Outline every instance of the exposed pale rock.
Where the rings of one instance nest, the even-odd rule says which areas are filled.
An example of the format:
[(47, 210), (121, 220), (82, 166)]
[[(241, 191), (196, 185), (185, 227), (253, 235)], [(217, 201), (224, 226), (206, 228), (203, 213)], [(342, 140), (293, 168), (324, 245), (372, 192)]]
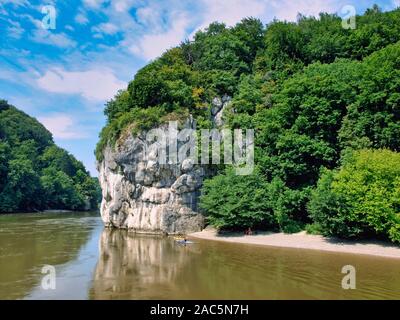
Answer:
[[(150, 148), (150, 144), (145, 139), (145, 132), (136, 137), (130, 135), (114, 149), (108, 146), (104, 151), (104, 160), (98, 164), (99, 176), (103, 197), (101, 207), (101, 216), (106, 226), (128, 229), (138, 232), (178, 234), (199, 231), (204, 227), (204, 218), (198, 211), (198, 199), (203, 181), (206, 176), (206, 171), (198, 165), (194, 164), (192, 160), (185, 160), (180, 164), (162, 164), (158, 163), (157, 149)], [(189, 119), (184, 127), (194, 128), (193, 119)]]
[(220, 102), (219, 104), (215, 105), (213, 104), (212, 114), (213, 118), (213, 121), (218, 128), (224, 124), (223, 120), (223, 116), (224, 112), (231, 101), (231, 97), (227, 95), (225, 95), (221, 98), (219, 98), (218, 102)]
[(165, 188), (154, 188), (156, 187), (147, 188), (145, 187), (141, 197), (142, 201), (152, 203), (159, 204), (163, 204), (168, 202), (170, 195), (170, 190)]
[(219, 111), (220, 111), (223, 106), (223, 102), (221, 98), (219, 97), (215, 97), (212, 101), (212, 105), (211, 112), (214, 117)]
[(181, 168), (184, 173), (188, 172), (193, 169), (194, 163), (193, 159), (189, 159), (191, 158), (183, 160), (181, 167)]

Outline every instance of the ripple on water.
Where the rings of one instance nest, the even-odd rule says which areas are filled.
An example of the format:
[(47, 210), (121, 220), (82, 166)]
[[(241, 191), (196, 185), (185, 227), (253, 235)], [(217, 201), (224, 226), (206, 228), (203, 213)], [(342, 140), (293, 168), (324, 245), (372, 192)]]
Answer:
[[(372, 299), (400, 299), (400, 260), (314, 251), (267, 247), (200, 240), (190, 246), (178, 246), (172, 239), (144, 236), (136, 236), (120, 230), (103, 230), (100, 218), (96, 216), (59, 214), (41, 214), (28, 216), (0, 217), (1, 230), (0, 235), (0, 298), (57, 298), (124, 299)], [(51, 295), (40, 290), (41, 269), (44, 264), (56, 265), (58, 277), (57, 290)], [(357, 272), (357, 290), (343, 290), (341, 286), (343, 265), (355, 265)]]

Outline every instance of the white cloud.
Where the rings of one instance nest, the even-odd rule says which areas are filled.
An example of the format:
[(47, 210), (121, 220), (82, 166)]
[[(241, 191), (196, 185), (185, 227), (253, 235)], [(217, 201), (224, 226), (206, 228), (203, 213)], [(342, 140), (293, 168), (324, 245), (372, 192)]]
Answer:
[(119, 89), (126, 87), (126, 83), (117, 79), (110, 69), (103, 68), (88, 70), (89, 71), (72, 72), (66, 71), (61, 68), (53, 68), (45, 73), (43, 76), (36, 80), (39, 87), (50, 92), (56, 93), (73, 94), (78, 94), (88, 100), (95, 101), (105, 101), (113, 97)]
[(28, 14), (20, 14), (19, 17), (25, 19), (35, 26), (37, 28), (42, 28), (42, 22), (39, 20), (34, 18), (32, 15)]
[(89, 21), (87, 17), (84, 13), (78, 13), (75, 17), (75, 22), (77, 22), (79, 24), (84, 25), (88, 23)]
[(130, 9), (137, 1), (138, 0), (116, 0), (112, 1), (112, 4), (116, 12), (124, 12)]
[(27, 0), (0, 0), (0, 3), (1, 5), (6, 4), (13, 4), (15, 6), (22, 6), (27, 7), (25, 6), (30, 6), (29, 1)]
[(31, 40), (38, 43), (46, 44), (56, 46), (62, 48), (67, 48), (74, 47), (78, 44), (75, 41), (70, 38), (64, 33), (54, 33), (45, 29), (39, 29), (41, 28), (34, 30)]
[(88, 7), (93, 8), (99, 8), (102, 4), (106, 2), (108, 0), (83, 0), (83, 4)]
[[(202, 12), (200, 16), (202, 20), (196, 29), (204, 29), (211, 23), (215, 21), (223, 22), (229, 26), (234, 25), (244, 18), (249, 17), (256, 17), (266, 22), (274, 17), (283, 20), (295, 21), (299, 13), (316, 16), (321, 12), (328, 12), (333, 13), (339, 11), (344, 4), (346, 4), (347, 0), (259, 0), (201, 0), (201, 4)], [(400, 0), (392, 0), (399, 2)]]
[(226, 23), (229, 27), (235, 24), (245, 17), (262, 17), (265, 13), (268, 8), (268, 1), (258, 0), (231, 0), (227, 1), (221, 0), (202, 0), (200, 5), (204, 8), (203, 19), (198, 29), (203, 29), (211, 23), (217, 21)]
[(137, 19), (139, 23), (148, 27), (155, 28), (160, 25), (160, 23), (162, 20), (160, 9), (149, 6), (147, 7), (142, 7), (137, 9), (136, 14), (136, 19)]
[(70, 31), (74, 31), (75, 29), (70, 25), (66, 25), (65, 28), (66, 29)]
[(147, 34), (141, 37), (136, 44), (130, 46), (129, 50), (133, 53), (142, 57), (148, 60), (154, 59), (159, 56), (163, 52), (168, 49), (179, 44), (185, 38), (186, 34), (186, 29), (189, 24), (189, 20), (185, 15), (180, 15), (174, 19), (171, 27), (168, 31), (161, 33), (151, 34)]
[(393, 0), (393, 2), (392, 0), (393, 4), (396, 8), (399, 7), (400, 7), (400, 0)]
[(54, 114), (50, 116), (38, 117), (38, 121), (42, 123), (53, 135), (54, 138), (63, 139), (78, 139), (85, 138), (87, 135), (83, 132), (77, 128), (75, 121), (69, 115), (65, 114)]
[(98, 33), (102, 33), (110, 35), (112, 35), (118, 32), (119, 31), (117, 26), (111, 23), (102, 23), (98, 25), (93, 27), (92, 26), (92, 31)]
[(21, 26), (19, 22), (9, 19), (8, 21), (10, 24), (11, 25), (7, 28), (8, 36), (19, 40), (24, 32), (24, 30)]
[(270, 4), (271, 8), (274, 13), (275, 17), (281, 20), (295, 21), (299, 12), (307, 16), (318, 16), (319, 13), (323, 12), (327, 12), (332, 13), (340, 11), (343, 5), (346, 4), (346, 0), (342, 1), (343, 0), (298, 0), (294, 1), (288, 0), (271, 0)]

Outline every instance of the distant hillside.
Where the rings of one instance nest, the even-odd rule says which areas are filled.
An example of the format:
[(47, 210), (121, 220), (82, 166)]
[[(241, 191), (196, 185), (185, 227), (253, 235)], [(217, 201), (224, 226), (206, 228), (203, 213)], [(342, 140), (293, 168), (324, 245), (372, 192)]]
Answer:
[(99, 196), (99, 189), (97, 179), (90, 177), (83, 164), (77, 160), (65, 150), (55, 145), (51, 133), (35, 119), (29, 116), (3, 100), (0, 100), (0, 213), (10, 212), (33, 211), (49, 209), (80, 210), (96, 209)]

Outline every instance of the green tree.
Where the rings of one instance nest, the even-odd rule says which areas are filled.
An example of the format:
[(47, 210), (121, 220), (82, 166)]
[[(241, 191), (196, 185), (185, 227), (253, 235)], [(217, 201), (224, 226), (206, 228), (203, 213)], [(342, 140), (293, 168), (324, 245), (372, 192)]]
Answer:
[(249, 176), (240, 176), (236, 174), (234, 169), (227, 169), (225, 173), (205, 181), (200, 200), (200, 207), (205, 211), (208, 222), (212, 225), (219, 228), (225, 228), (242, 229), (248, 227), (268, 227), (276, 225), (269, 201), (268, 193), (265, 182), (257, 173)]
[(6, 204), (6, 211), (34, 210), (41, 207), (41, 188), (38, 174), (35, 172), (33, 164), (29, 159), (24, 158), (21, 158), (10, 160), (8, 171), (7, 184), (3, 191), (2, 201)]
[[(102, 152), (106, 146), (113, 146), (127, 135), (151, 128), (170, 119), (194, 117), (201, 128), (214, 126), (211, 111), (212, 102), (215, 97), (228, 95), (233, 99), (224, 112), (224, 126), (229, 128), (256, 129), (255, 158), (257, 173), (250, 177), (234, 177), (231, 171), (219, 167), (218, 175), (205, 182), (201, 204), (210, 222), (221, 227), (234, 228), (257, 226), (292, 232), (313, 221), (307, 209), (311, 194), (317, 183), (328, 186), (332, 173), (321, 175), (321, 169), (335, 170), (342, 164), (341, 159), (354, 150), (369, 148), (386, 148), (399, 152), (400, 123), (399, 119), (400, 91), (400, 9), (385, 13), (375, 6), (357, 18), (357, 29), (345, 30), (341, 24), (341, 18), (336, 15), (321, 13), (318, 18), (299, 15), (296, 23), (275, 21), (264, 27), (260, 21), (248, 17), (232, 28), (217, 22), (196, 33), (193, 41), (186, 41), (178, 47), (169, 50), (138, 72), (125, 93), (119, 93), (106, 107), (107, 125), (102, 131), (96, 151), (97, 159), (102, 160)], [(336, 234), (355, 234), (359, 225), (340, 223), (342, 230)], [(334, 194), (328, 193), (326, 207), (334, 203), (342, 210)], [(250, 201), (250, 195), (262, 195), (266, 198), (255, 203)], [(376, 235), (375, 226), (367, 231)]]
[(399, 110), (400, 100), (400, 43), (396, 43), (376, 52), (366, 59), (359, 66), (360, 70), (359, 82), (357, 86), (357, 95), (353, 102), (348, 104), (347, 114), (339, 134), (340, 141), (343, 148), (347, 147), (360, 148), (358, 147), (388, 148), (395, 150), (399, 150), (400, 146), (400, 114)]
[(98, 181), (91, 178), (82, 163), (77, 160), (67, 152), (54, 144), (51, 134), (37, 121), (9, 104), (5, 100), (0, 100), (0, 212), (13, 212), (49, 209), (85, 209), (85, 203), (90, 202), (93, 208), (97, 208), (97, 203), (99, 199)]
[(400, 154), (389, 150), (361, 150), (347, 156), (342, 167), (338, 170), (324, 172), (318, 184), (317, 189), (313, 192), (309, 206), (311, 216), (325, 235), (345, 237), (345, 238), (376, 237), (387, 238), (394, 242), (400, 242)]
[(83, 195), (79, 194), (78, 190), (75, 188), (73, 180), (65, 173), (61, 171), (58, 171), (53, 168), (48, 168), (43, 171), (43, 174), (40, 179), (41, 185), (43, 186), (44, 198), (46, 199), (45, 204), (47, 208), (56, 208), (63, 209), (82, 210), (84, 207), (84, 199)]

